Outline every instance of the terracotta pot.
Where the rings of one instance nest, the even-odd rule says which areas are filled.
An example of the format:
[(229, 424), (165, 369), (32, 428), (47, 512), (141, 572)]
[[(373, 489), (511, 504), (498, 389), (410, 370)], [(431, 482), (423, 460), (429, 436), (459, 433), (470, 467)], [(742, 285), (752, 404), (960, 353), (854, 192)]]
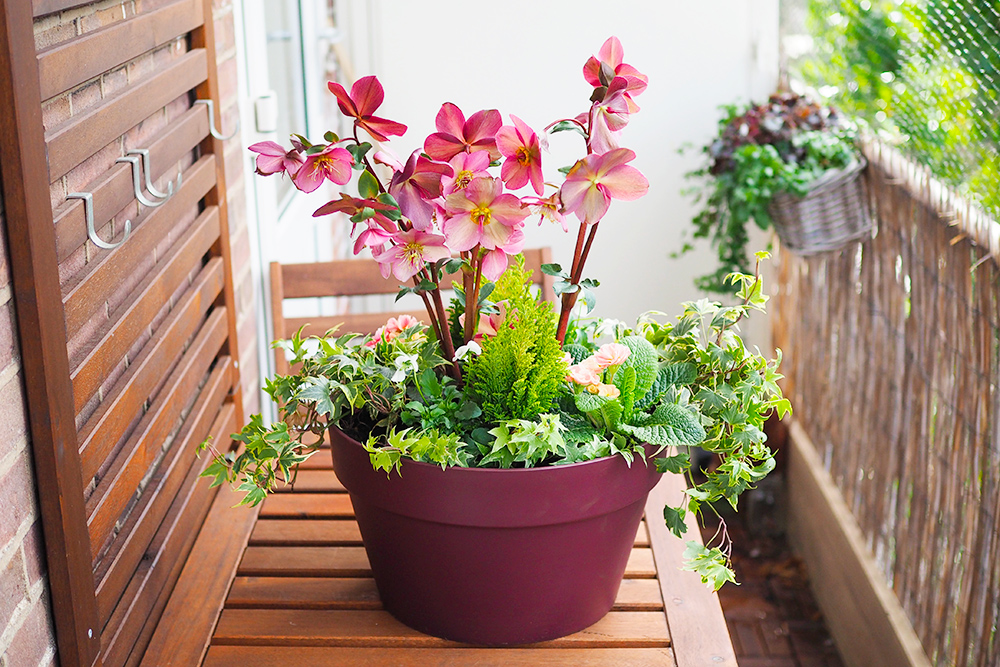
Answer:
[(637, 459), (630, 468), (620, 456), (571, 465), (529, 469), (447, 468), (405, 460), (400, 475), (374, 471), (364, 447), (339, 431), (331, 430), (333, 469), (349, 492), (384, 608), (403, 623), (422, 632), (448, 639), (482, 645), (514, 645), (550, 640), (584, 629), (602, 618), (613, 606), (649, 492), (661, 475)]

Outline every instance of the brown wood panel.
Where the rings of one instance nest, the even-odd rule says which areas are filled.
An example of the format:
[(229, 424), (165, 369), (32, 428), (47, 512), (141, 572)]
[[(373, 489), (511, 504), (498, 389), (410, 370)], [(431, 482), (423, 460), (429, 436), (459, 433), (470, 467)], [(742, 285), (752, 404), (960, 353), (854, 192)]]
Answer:
[(293, 520), (273, 520), (261, 519), (256, 524), (249, 543), (254, 546), (356, 546), (361, 544), (361, 535), (356, 521), (352, 519)]
[[(277, 262), (270, 262), (269, 269), (270, 303), (272, 319), (272, 329), (270, 333), (271, 339), (288, 338), (283, 312), (283, 293), (284, 295), (281, 264)], [(279, 349), (273, 349), (275, 374), (286, 376), (289, 372), (288, 363), (283, 350)]]
[[(239, 376), (240, 361), (239, 357), (237, 307), (234, 282), (234, 275), (231, 259), (231, 238), (229, 226), (225, 152), (227, 148), (223, 140), (210, 136), (205, 138), (200, 146), (201, 152), (215, 155), (216, 185), (205, 195), (205, 206), (218, 206), (220, 218), (220, 236), (212, 251), (223, 259), (225, 280), (221, 301), (227, 308), (228, 337), (225, 352), (233, 358), (236, 370), (232, 392), (236, 420), (241, 426), (244, 422), (242, 387)], [(214, 99), (215, 126), (224, 132), (230, 131), (221, 123), (223, 111), (218, 72), (219, 55), (216, 49), (214, 2), (203, 2), (203, 24), (190, 33), (190, 46), (194, 49), (205, 49), (209, 65), (206, 78), (197, 87), (195, 93), (196, 99)], [(239, 145), (239, 138), (233, 138), (234, 145)]]
[[(235, 575), (236, 567), (257, 515), (257, 508), (234, 507), (240, 495), (221, 489), (216, 496), (184, 568), (144, 652), (133, 652), (129, 664), (141, 664), (148, 667), (188, 667), (200, 664), (208, 645), (228, 590)], [(214, 432), (220, 448), (230, 430), (220, 429)], [(197, 484), (207, 488), (206, 480), (200, 479)], [(237, 427), (234, 420), (228, 428), (233, 430)]]
[(102, 546), (113, 537), (115, 527), (158, 455), (182, 413), (190, 404), (225, 339), (224, 309), (216, 309), (212, 314), (167, 380), (167, 384), (157, 396), (106, 474), (100, 481), (87, 503), (88, 523), (95, 560)]
[(63, 299), (65, 311), (65, 326), (71, 338), (97, 310), (104, 308), (108, 298), (128, 275), (132, 274), (143, 260), (152, 255), (157, 245), (181, 216), (197, 206), (198, 202), (213, 185), (214, 177), (213, 156), (205, 156), (187, 170), (182, 188), (161, 206), (155, 209), (135, 225), (128, 240), (120, 246), (105, 253), (99, 260), (90, 264), (83, 274), (70, 284)]
[[(283, 298), (297, 298), (327, 296), (344, 296), (382, 294), (396, 294), (398, 290), (398, 281), (383, 278), (377, 262), (369, 260), (340, 260), (330, 262), (291, 264), (282, 264)], [(533, 270), (533, 281), (537, 284), (541, 283), (540, 264), (548, 262), (548, 248), (523, 250), (526, 268)], [(453, 279), (457, 280), (457, 274), (446, 275), (443, 282), (448, 283)]]
[(718, 596), (707, 589), (696, 573), (680, 570), (686, 540), (700, 540), (700, 532), (695, 515), (689, 513), (686, 519), (687, 533), (682, 541), (671, 534), (661, 519), (664, 505), (679, 506), (684, 502), (685, 481), (681, 475), (665, 474), (649, 495), (645, 508), (651, 544), (656, 566), (677, 665), (718, 665), (728, 667), (737, 667), (737, 662)]
[[(210, 489), (198, 475), (208, 463), (208, 457), (202, 457), (191, 467), (182, 486), (147, 550), (148, 557), (141, 562), (102, 634), (104, 660), (106, 665), (125, 665), (133, 649), (140, 654), (153, 632), (181, 570), (209, 510), (217, 489)], [(235, 426), (233, 405), (227, 402), (213, 424), (211, 432), (215, 437), (224, 438)]]
[[(294, 577), (236, 576), (226, 602), (226, 608), (287, 609), (381, 609), (382, 605), (373, 578)], [(613, 610), (620, 611), (655, 611), (664, 609), (658, 582), (646, 579), (624, 579), (619, 590)]]
[(303, 337), (308, 336), (322, 336), (328, 331), (337, 327), (337, 335), (348, 333), (356, 333), (365, 334), (372, 333), (385, 323), (391, 317), (397, 317), (403, 314), (408, 314), (414, 316), (424, 324), (428, 324), (426, 312), (419, 310), (399, 311), (368, 313), (354, 313), (332, 316), (317, 316), (285, 319), (285, 328), (283, 336), (288, 339), (301, 328)]
[(264, 518), (310, 518), (314, 519), (329, 518), (353, 518), (353, 509), (347, 494), (321, 494), (297, 493), (292, 495), (280, 494), (269, 496), (262, 505), (260, 516)]
[[(281, 546), (285, 545), (316, 546), (353, 545), (360, 544), (360, 532), (354, 519), (324, 520), (301, 519), (292, 521), (281, 519), (263, 519), (258, 521), (249, 543), (256, 546)], [(634, 546), (639, 547), (649, 547), (649, 539), (645, 521), (638, 528)]]
[(130, 86), (105, 99), (102, 104), (69, 120), (46, 133), (49, 160), (49, 178), (54, 181), (154, 113), (201, 83), (207, 77), (207, 58), (204, 49), (194, 49), (140, 82)]
[[(325, 577), (346, 576), (350, 577), (371, 576), (370, 568), (364, 548), (360, 546), (336, 546), (328, 547), (298, 546), (249, 546), (246, 551), (238, 572), (243, 576), (304, 576)], [(656, 578), (656, 571), (651, 550), (646, 548), (632, 548), (624, 576), (628, 578)]]
[(405, 665), (409, 667), (482, 667), (487, 665), (509, 667), (672, 667), (675, 663), (670, 648), (591, 648), (585, 649), (519, 648), (497, 649), (455, 648), (444, 649), (382, 648), (348, 648), (211, 646), (205, 660), (204, 667), (326, 667), (349, 665), (353, 667), (381, 667)]
[(199, 327), (204, 316), (221, 288), (221, 263), (216, 259), (207, 265), (167, 318), (119, 380), (96, 412), (80, 431), (81, 450), (81, 476), (87, 484), (93, 479), (141, 411), (143, 405), (179, 356), (185, 344)]
[(185, 281), (218, 236), (218, 223), (217, 208), (206, 211), (185, 235), (174, 246), (169, 257), (135, 289), (133, 298), (112, 313), (106, 327), (96, 333), (97, 343), (71, 373), (76, 410), (78, 414), (123, 358), (140, 335), (152, 322), (162, 307)]
[[(361, 610), (270, 610), (266, 613), (245, 609), (224, 609), (213, 637), (213, 644), (235, 644), (249, 646), (336, 646), (458, 647), (462, 644), (422, 634), (405, 626), (385, 611)], [(572, 635), (534, 646), (594, 648), (633, 647), (665, 647), (671, 645), (664, 614), (656, 612), (609, 612), (606, 616), (589, 628)]]
[(99, 629), (90, 560), (76, 442), (76, 430), (64, 324), (59, 302), (60, 288), (41, 113), (31, 5), (23, 0), (0, 0), (0, 108), (4, 116), (0, 126), (0, 179), (2, 183), (8, 251), (31, 444), (46, 554), (47, 579), (53, 598), (60, 602), (52, 607), (59, 656), (64, 664), (93, 665), (99, 653)]
[(202, 21), (202, 0), (183, 0), (85, 34), (75, 39), (37, 53), (41, 100), (46, 100), (156, 48), (197, 27)]
[(177, 443), (171, 447), (122, 529), (112, 548), (99, 562), (96, 573), (98, 605), (102, 621), (106, 621), (114, 605), (122, 594), (186, 476), (188, 470), (195, 460), (194, 448), (210, 434), (213, 423), (220, 412), (231, 382), (232, 364), (228, 357), (224, 357), (217, 364), (205, 386), (198, 395), (191, 413), (177, 437)]
[[(280, 493), (301, 492), (316, 493), (342, 493), (346, 490), (331, 470), (300, 469), (294, 478), (294, 483), (278, 487), (276, 491)], [(331, 456), (328, 451), (317, 452), (315, 456), (326, 457)]]
[[(153, 181), (174, 167), (182, 157), (193, 150), (209, 133), (207, 111), (200, 105), (187, 111), (159, 134), (158, 138), (147, 146), (135, 146), (150, 150), (150, 161)], [(93, 193), (95, 228), (100, 231), (105, 224), (135, 199), (130, 164), (115, 164), (86, 187), (86, 191)], [(87, 229), (83, 201), (74, 199), (68, 200), (56, 209), (55, 214), (58, 259), (61, 263), (68, 258), (87, 241)]]
[(42, 16), (91, 3), (94, 0), (30, 0), (34, 17)]

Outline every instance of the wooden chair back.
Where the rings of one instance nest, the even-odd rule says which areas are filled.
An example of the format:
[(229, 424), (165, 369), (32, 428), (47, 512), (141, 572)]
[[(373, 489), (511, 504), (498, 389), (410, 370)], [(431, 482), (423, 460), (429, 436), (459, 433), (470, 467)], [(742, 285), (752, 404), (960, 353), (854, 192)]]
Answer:
[[(321, 335), (335, 326), (340, 325), (339, 333), (372, 333), (389, 318), (405, 314), (413, 315), (422, 322), (427, 323), (427, 317), (422, 307), (408, 310), (362, 313), (348, 313), (330, 316), (284, 317), (284, 299), (352, 296), (393, 295), (398, 292), (398, 280), (383, 278), (377, 263), (369, 258), (315, 263), (285, 264), (274, 262), (270, 263), (270, 282), (273, 323), (272, 339), (289, 338), (303, 326), (302, 336)], [(554, 302), (553, 277), (542, 273), (540, 266), (551, 262), (551, 248), (524, 249), (525, 268), (532, 270), (532, 281), (541, 288), (543, 298)], [(289, 369), (283, 350), (275, 350), (276, 373), (285, 374)], [(445, 283), (451, 281), (446, 275)]]

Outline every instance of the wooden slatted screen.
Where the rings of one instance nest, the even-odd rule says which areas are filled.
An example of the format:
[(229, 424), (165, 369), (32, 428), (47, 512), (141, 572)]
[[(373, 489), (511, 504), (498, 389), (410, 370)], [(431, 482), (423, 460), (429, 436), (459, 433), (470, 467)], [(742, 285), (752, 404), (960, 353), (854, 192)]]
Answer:
[[(242, 422), (236, 338), (236, 317), (226, 204), (223, 142), (210, 134), (209, 110), (195, 99), (212, 99), (220, 106), (211, 0), (167, 0), (135, 6), (135, 14), (37, 51), (32, 21), (88, 3), (75, 0), (0, 0), (0, 106), (4, 111), (0, 142), (11, 261), (60, 665), (126, 665), (139, 661), (215, 495), (197, 476), (208, 458), (196, 459), (195, 446), (211, 435), (219, 447)], [(159, 207), (140, 203), (133, 189), (131, 164), (114, 162), (130, 149), (149, 149), (151, 176), (161, 190), (181, 172), (183, 184)], [(100, 238), (119, 245), (107, 250), (89, 240), (83, 200), (65, 198), (68, 189), (92, 193), (94, 225)], [(45, 115), (66, 92), (81, 107), (61, 120)], [(97, 101), (85, 102), (87, 89), (97, 81)]]

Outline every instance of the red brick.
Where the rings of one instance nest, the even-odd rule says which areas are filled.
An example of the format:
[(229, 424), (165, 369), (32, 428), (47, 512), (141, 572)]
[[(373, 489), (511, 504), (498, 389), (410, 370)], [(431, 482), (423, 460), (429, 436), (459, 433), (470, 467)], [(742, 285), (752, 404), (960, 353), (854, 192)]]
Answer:
[(235, 57), (231, 57), (218, 64), (219, 92), (219, 98), (224, 109), (227, 108), (234, 100), (238, 99), (237, 61)]
[(7, 544), (24, 521), (32, 514), (35, 501), (32, 473), (26, 449), (22, 454), (18, 456), (12, 468), (0, 478), (0, 507), (5, 508), (0, 514), (0, 544)]
[(36, 521), (25, 537), (23, 544), (23, 555), (27, 573), (29, 587), (34, 585), (44, 577), (46, 570), (46, 566), (43, 535), (40, 521)]
[[(0, 412), (0, 460), (24, 445), (27, 437), (27, 417), (24, 405), (23, 389), (21, 375), (17, 374), (0, 387), (0, 404), (3, 408)], [(0, 530), (0, 542), (2, 542), (4, 533)], [(0, 521), (2, 521), (5, 512), (0, 512)], [(0, 507), (7, 507), (1, 503)]]
[(0, 368), (6, 368), (8, 365), (16, 360), (19, 354), (13, 302), (10, 301), (0, 307)]
[(85, 245), (79, 248), (63, 261), (59, 264), (60, 280), (60, 285), (65, 288), (84, 268), (87, 262), (87, 246)]
[(101, 78), (102, 82), (102, 92), (105, 99), (128, 86), (129, 78), (126, 68), (123, 67), (116, 70), (103, 74)]
[(43, 125), (46, 131), (50, 130), (55, 127), (67, 121), (71, 115), (71, 111), (69, 94), (63, 94), (49, 100), (42, 105), (42, 113)]
[(124, 137), (124, 147), (128, 149), (148, 147), (150, 143), (161, 135), (163, 130), (167, 124), (166, 114), (162, 110), (158, 110), (151, 115), (143, 120), (136, 126), (127, 131)]
[(87, 33), (126, 19), (130, 12), (125, 9), (130, 3), (126, 3), (99, 10), (88, 16), (82, 17), (80, 20), (81, 29), (82, 33)]
[(54, 646), (54, 635), (48, 605), (48, 595), (42, 595), (33, 605), (20, 628), (15, 635), (6, 654), (8, 665), (25, 666), (37, 666)]
[[(0, 289), (10, 284), (10, 273), (7, 248), (6, 242), (0, 240)], [(2, 236), (5, 226), (2, 216), (0, 216), (0, 236)]]
[(67, 192), (65, 185), (64, 179), (60, 179), (57, 181), (50, 184), (50, 204), (53, 209), (55, 209), (64, 204)]
[[(88, 191), (90, 184), (96, 179), (115, 166), (115, 160), (122, 156), (121, 139), (115, 139), (67, 173), (66, 178), (66, 185), (68, 192)], [(96, 223), (101, 224), (102, 220)]]
[(220, 60), (230, 56), (235, 52), (235, 31), (233, 17), (231, 12), (215, 19), (214, 23), (217, 60)]
[(127, 64), (126, 69), (129, 83), (137, 83), (147, 76), (154, 72), (155, 67), (153, 57), (151, 53), (147, 53), (133, 60)]
[(79, 115), (85, 111), (100, 104), (102, 100), (101, 93), (101, 83), (99, 78), (76, 89), (70, 94), (70, 98), (73, 116)]
[(16, 608), (28, 597), (28, 585), (25, 575), (21, 548), (16, 548), (12, 557), (5, 567), (0, 568), (0, 628), (6, 628), (14, 615)]
[[(251, 258), (251, 251), (249, 234), (246, 228), (242, 228), (231, 240), (231, 252), (233, 271), (235, 275), (241, 275), (250, 264)], [(252, 286), (250, 292), (252, 295)], [(0, 337), (1, 342), (3, 337)], [(1, 355), (3, 350), (0, 350)]]

